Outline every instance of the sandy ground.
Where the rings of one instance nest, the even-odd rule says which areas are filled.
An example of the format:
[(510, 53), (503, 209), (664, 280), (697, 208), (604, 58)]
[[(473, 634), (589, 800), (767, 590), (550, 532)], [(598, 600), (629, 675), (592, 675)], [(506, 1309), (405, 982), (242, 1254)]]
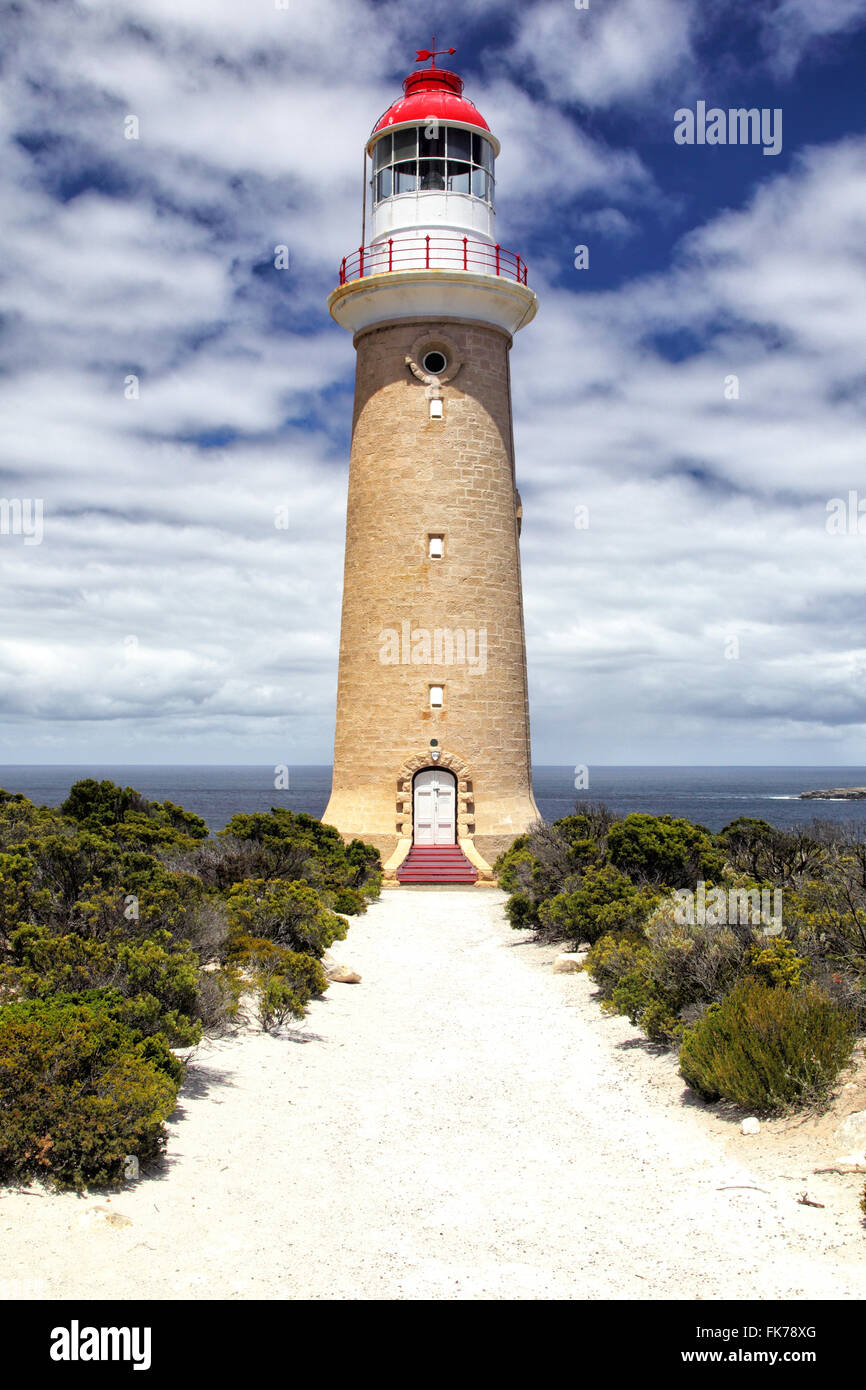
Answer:
[[(498, 890), (391, 890), (353, 926), (338, 955), (363, 972), (362, 985), (333, 985), (296, 1033), (276, 1039), (254, 1030), (201, 1047), (193, 1060), (161, 1170), (110, 1198), (9, 1191), (0, 1198), (0, 1296), (8, 1298), (226, 1298), (570, 1299), (863, 1298), (866, 1294), (866, 1232), (857, 1207), (863, 1176), (814, 1176), (812, 1170), (846, 1149), (833, 1136), (841, 1114), (866, 1107), (866, 1086), (850, 1079), (829, 1117), (765, 1125), (753, 1139), (740, 1136), (737, 1118), (692, 1100), (677, 1075), (675, 1061), (648, 1046), (625, 1020), (602, 1015), (586, 976), (552, 974), (553, 949), (529, 943), (507, 927)], [(800, 1205), (803, 1190), (824, 1207)]]

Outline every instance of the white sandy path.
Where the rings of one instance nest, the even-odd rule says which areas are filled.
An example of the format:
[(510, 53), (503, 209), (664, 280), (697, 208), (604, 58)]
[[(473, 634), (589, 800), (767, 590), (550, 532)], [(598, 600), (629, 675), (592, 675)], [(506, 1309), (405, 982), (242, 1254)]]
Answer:
[[(1, 1294), (7, 1297), (212, 1298), (841, 1298), (866, 1296), (866, 1239), (851, 1214), (796, 1205), (790, 1183), (755, 1176), (680, 1098), (668, 1062), (616, 1044), (633, 1036), (625, 1021), (603, 1017), (584, 978), (556, 975), (507, 926), (498, 890), (393, 890), (353, 924), (339, 954), (363, 972), (360, 986), (335, 985), (309, 1012), (305, 1043), (251, 1032), (199, 1050), (172, 1132), (163, 1174), (114, 1195), (108, 1209), (131, 1219), (131, 1226), (81, 1225), (81, 1216), (106, 1198), (9, 1193), (0, 1198)], [(715, 1190), (736, 1182), (771, 1188), (769, 1192)]]

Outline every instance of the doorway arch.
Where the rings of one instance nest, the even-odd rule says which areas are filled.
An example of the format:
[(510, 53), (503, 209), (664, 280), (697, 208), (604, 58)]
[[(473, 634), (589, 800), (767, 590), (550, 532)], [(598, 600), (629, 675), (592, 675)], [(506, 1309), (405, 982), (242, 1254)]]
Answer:
[(416, 772), (413, 778), (413, 844), (425, 846), (454, 845), (457, 841), (457, 779), (449, 769), (436, 766), (428, 766)]
[[(470, 837), (475, 833), (474, 774), (472, 766), (459, 753), (442, 749), (435, 766), (450, 770), (457, 780), (458, 812), (457, 828), (458, 838)], [(413, 778), (416, 772), (433, 766), (429, 748), (420, 751), (407, 759), (399, 769), (396, 785), (395, 809), (396, 813), (395, 828), (398, 836), (411, 842), (413, 831)]]

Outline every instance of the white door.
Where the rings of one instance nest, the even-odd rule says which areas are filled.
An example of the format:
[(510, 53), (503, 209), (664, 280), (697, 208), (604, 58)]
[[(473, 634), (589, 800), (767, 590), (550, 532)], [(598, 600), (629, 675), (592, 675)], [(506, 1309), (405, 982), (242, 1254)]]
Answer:
[(455, 843), (456, 785), (453, 775), (443, 770), (429, 769), (419, 773), (414, 780), (414, 843), (421, 845), (446, 845)]

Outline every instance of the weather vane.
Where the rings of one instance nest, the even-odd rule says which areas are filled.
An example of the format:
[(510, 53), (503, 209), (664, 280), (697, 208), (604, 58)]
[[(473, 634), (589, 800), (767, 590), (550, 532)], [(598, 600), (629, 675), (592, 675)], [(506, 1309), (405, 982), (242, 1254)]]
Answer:
[(431, 68), (435, 70), (436, 66), (435, 59), (438, 54), (444, 54), (453, 55), (457, 50), (453, 48), (442, 50), (435, 50), (435, 34), (432, 41), (430, 50), (421, 49), (416, 51), (417, 55), (416, 59), (419, 63), (431, 59)]

